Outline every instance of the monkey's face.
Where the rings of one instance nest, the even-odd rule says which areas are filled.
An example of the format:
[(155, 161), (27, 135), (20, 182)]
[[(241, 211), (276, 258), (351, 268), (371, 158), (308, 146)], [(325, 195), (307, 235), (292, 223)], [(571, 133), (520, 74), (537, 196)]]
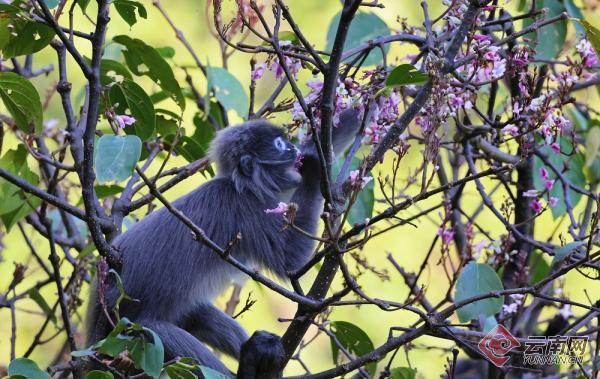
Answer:
[(293, 144), (283, 135), (279, 129), (275, 128), (274, 130), (261, 130), (264, 134), (259, 145), (259, 156), (257, 161), (265, 172), (270, 173), (271, 176), (283, 190), (293, 188), (300, 184), (301, 180), (301, 176), (299, 172), (301, 156), (297, 147)]
[(238, 187), (250, 188), (252, 192), (267, 192), (271, 194), (292, 189), (298, 186), (302, 179), (299, 170), (299, 151), (284, 135), (281, 129), (263, 120), (254, 120), (239, 126), (229, 127), (218, 132), (211, 145), (210, 157), (216, 161), (219, 176), (232, 178)]

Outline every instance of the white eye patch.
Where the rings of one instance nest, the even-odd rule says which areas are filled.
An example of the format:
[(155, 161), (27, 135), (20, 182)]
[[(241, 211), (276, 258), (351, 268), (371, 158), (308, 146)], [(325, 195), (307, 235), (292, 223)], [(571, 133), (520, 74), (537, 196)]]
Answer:
[(286, 144), (282, 137), (278, 137), (273, 140), (273, 144), (276, 149), (282, 152), (286, 150)]

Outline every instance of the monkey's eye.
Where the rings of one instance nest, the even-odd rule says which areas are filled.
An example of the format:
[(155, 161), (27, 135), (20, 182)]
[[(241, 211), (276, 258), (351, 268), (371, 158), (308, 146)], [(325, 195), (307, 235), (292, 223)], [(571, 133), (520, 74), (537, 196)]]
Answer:
[(278, 137), (274, 139), (273, 144), (275, 148), (281, 152), (285, 151), (286, 149), (286, 144), (282, 137)]

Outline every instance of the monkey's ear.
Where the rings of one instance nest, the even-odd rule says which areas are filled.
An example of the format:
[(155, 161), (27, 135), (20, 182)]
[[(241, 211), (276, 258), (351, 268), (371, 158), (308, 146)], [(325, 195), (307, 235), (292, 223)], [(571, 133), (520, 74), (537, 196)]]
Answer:
[(242, 173), (246, 176), (250, 177), (252, 175), (253, 167), (252, 157), (251, 156), (246, 154), (247, 155), (243, 155), (240, 159), (240, 169)]

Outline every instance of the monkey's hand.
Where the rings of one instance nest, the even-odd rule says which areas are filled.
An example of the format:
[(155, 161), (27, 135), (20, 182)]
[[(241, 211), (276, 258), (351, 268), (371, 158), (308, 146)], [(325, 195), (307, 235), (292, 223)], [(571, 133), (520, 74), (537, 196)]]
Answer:
[(285, 356), (283, 346), (280, 337), (274, 334), (264, 331), (257, 331), (242, 345), (237, 376), (238, 379), (276, 379), (281, 378)]
[[(345, 110), (340, 113), (339, 118), (340, 122), (338, 127), (334, 127), (332, 131), (332, 146), (334, 154), (336, 157), (343, 153), (355, 139), (356, 135), (360, 128), (361, 122), (358, 116), (358, 111), (351, 108)], [(304, 145), (301, 150), (306, 159), (318, 159), (318, 155), (316, 151), (316, 148), (312, 140)]]
[(337, 157), (345, 151), (352, 143), (355, 139), (356, 135), (360, 128), (361, 124), (358, 111), (352, 108), (344, 110), (340, 113), (339, 118), (340, 122), (338, 127), (334, 127), (332, 131), (332, 142), (334, 154)]

